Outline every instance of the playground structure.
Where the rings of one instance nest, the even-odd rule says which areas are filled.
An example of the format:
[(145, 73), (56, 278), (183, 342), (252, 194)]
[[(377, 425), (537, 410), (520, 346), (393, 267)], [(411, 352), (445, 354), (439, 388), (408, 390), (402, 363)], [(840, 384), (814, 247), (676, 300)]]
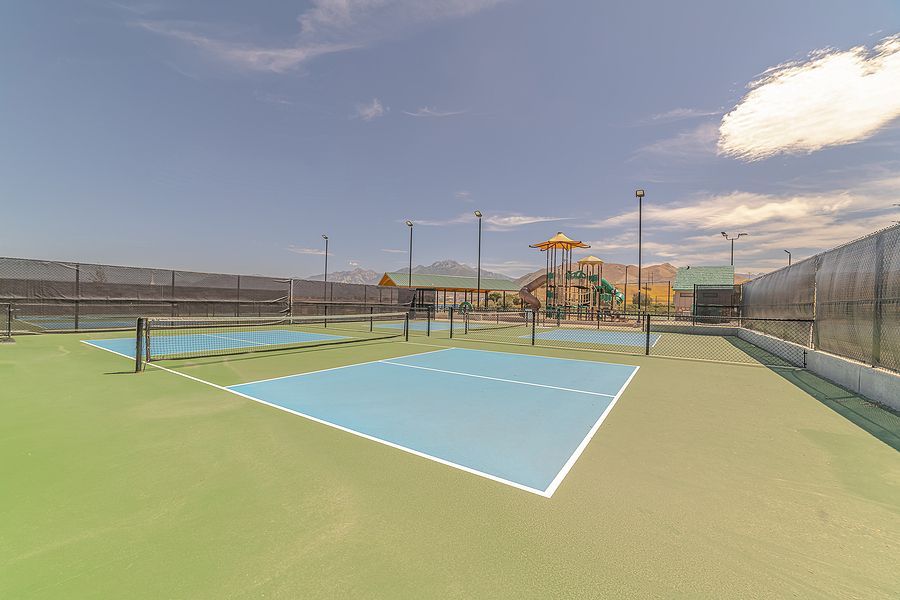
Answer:
[(548, 312), (576, 313), (613, 310), (625, 300), (624, 295), (602, 276), (603, 261), (595, 256), (589, 256), (577, 261), (573, 260), (573, 248), (591, 248), (580, 241), (573, 240), (560, 231), (550, 239), (530, 246), (546, 253), (546, 273), (535, 279), (519, 291), (520, 298), (533, 310), (538, 311), (542, 306), (541, 302), (534, 293), (541, 287), (545, 288), (543, 308)]

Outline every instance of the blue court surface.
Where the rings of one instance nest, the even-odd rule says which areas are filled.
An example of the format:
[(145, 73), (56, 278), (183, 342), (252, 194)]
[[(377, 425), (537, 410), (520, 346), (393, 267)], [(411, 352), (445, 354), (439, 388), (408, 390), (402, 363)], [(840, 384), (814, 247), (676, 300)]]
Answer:
[[(249, 349), (255, 346), (268, 346), (289, 345), (346, 339), (345, 336), (284, 330), (265, 330), (263, 331), (235, 331), (223, 333), (164, 335), (154, 337), (151, 343), (152, 356), (161, 357), (178, 354), (198, 348), (202, 348), (206, 351), (233, 350), (245, 348)], [(133, 358), (135, 353), (136, 344), (135, 337), (100, 340), (91, 340), (85, 343)]]
[(473, 473), (548, 497), (552, 495), (639, 368), (635, 366), (456, 348), (448, 349), (231, 386), (229, 390), (334, 427)]
[[(560, 328), (534, 334), (535, 338), (541, 340), (547, 340), (606, 345), (644, 347), (646, 343), (646, 334), (640, 332), (618, 331), (608, 331), (588, 329), (572, 329)], [(650, 347), (655, 346), (661, 335), (650, 333)], [(531, 338), (530, 335), (519, 337)]]

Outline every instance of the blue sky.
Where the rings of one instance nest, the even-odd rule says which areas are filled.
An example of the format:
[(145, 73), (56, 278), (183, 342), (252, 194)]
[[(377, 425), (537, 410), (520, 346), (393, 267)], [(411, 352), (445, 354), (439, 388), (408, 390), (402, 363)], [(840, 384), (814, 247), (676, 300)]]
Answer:
[(407, 218), (416, 222), (416, 264), (447, 258), (475, 264), (476, 208), (485, 214), (483, 266), (518, 276), (543, 264), (539, 253), (527, 247), (560, 231), (592, 244), (591, 253), (613, 262), (637, 262), (634, 188), (645, 188), (645, 263), (723, 264), (730, 248), (719, 231), (751, 233), (737, 243), (737, 270), (760, 272), (783, 265), (788, 248), (797, 260), (900, 219), (900, 113), (900, 3), (893, 0), (848, 2), (824, 1), (543, 2), (531, 0), (329, 0), (257, 3), (212, 1), (72, 0), (7, 3), (0, 10), (0, 223), (0, 255), (283, 275), (320, 273), (323, 232), (331, 237), (330, 269), (361, 267), (387, 271), (406, 265)]

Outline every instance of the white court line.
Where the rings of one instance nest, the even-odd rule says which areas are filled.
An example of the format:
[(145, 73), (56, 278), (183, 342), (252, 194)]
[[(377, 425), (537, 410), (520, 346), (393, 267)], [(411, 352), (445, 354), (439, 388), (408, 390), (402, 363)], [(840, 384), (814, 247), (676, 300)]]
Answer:
[[(234, 385), (239, 386), (249, 385), (278, 380), (296, 377), (300, 377), (313, 374), (343, 369), (382, 362), (384, 360), (392, 360), (393, 358), (387, 359), (379, 359), (346, 365), (322, 369), (301, 373), (258, 380), (239, 384)], [(403, 358), (407, 356), (417, 356), (435, 353), (453, 349), (454, 348), (444, 348), (441, 350), (429, 351), (405, 355), (401, 357), (393, 357), (396, 358)]]
[(557, 489), (583, 452), (597, 431), (628, 386), (638, 371), (640, 367), (634, 365), (634, 370), (622, 386), (618, 392), (579, 445), (561, 469), (545, 491), (548, 497), (552, 497)]
[[(366, 439), (378, 443), (472, 474), (547, 498), (551, 498), (583, 452), (595, 434), (636, 374), (640, 367), (634, 365), (632, 373), (561, 469), (545, 490), (534, 488), (431, 455), (308, 415), (243, 393), (151, 362), (150, 366), (244, 398)], [(88, 345), (134, 361), (133, 357), (81, 340)], [(529, 356), (534, 355), (485, 350), (464, 350), (471, 351)], [(579, 359), (557, 359), (623, 366), (632, 366)], [(357, 364), (386, 363), (383, 360)], [(326, 370), (334, 370), (357, 365), (347, 365)], [(452, 350), (457, 348), (450, 347), (442, 350)], [(556, 358), (552, 357), (535, 356), (539, 358)], [(432, 353), (427, 352), (408, 356)]]
[(491, 380), (515, 384), (538, 387), (571, 392), (614, 398), (614, 395), (589, 391), (535, 383), (507, 379), (454, 371), (392, 362), (391, 361), (395, 359), (384, 359), (378, 362), (386, 364), (403, 367), (463, 376)]

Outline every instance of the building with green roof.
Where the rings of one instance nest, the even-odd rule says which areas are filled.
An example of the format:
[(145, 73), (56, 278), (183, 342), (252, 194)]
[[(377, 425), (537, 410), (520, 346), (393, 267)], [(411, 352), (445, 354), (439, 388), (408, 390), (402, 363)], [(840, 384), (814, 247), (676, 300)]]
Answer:
[(695, 286), (701, 286), (719, 289), (706, 289), (701, 292), (703, 295), (702, 304), (717, 305), (726, 305), (731, 303), (732, 292), (735, 280), (733, 266), (690, 266), (678, 268), (673, 286), (675, 310), (677, 314), (692, 314), (695, 300), (694, 296)]

